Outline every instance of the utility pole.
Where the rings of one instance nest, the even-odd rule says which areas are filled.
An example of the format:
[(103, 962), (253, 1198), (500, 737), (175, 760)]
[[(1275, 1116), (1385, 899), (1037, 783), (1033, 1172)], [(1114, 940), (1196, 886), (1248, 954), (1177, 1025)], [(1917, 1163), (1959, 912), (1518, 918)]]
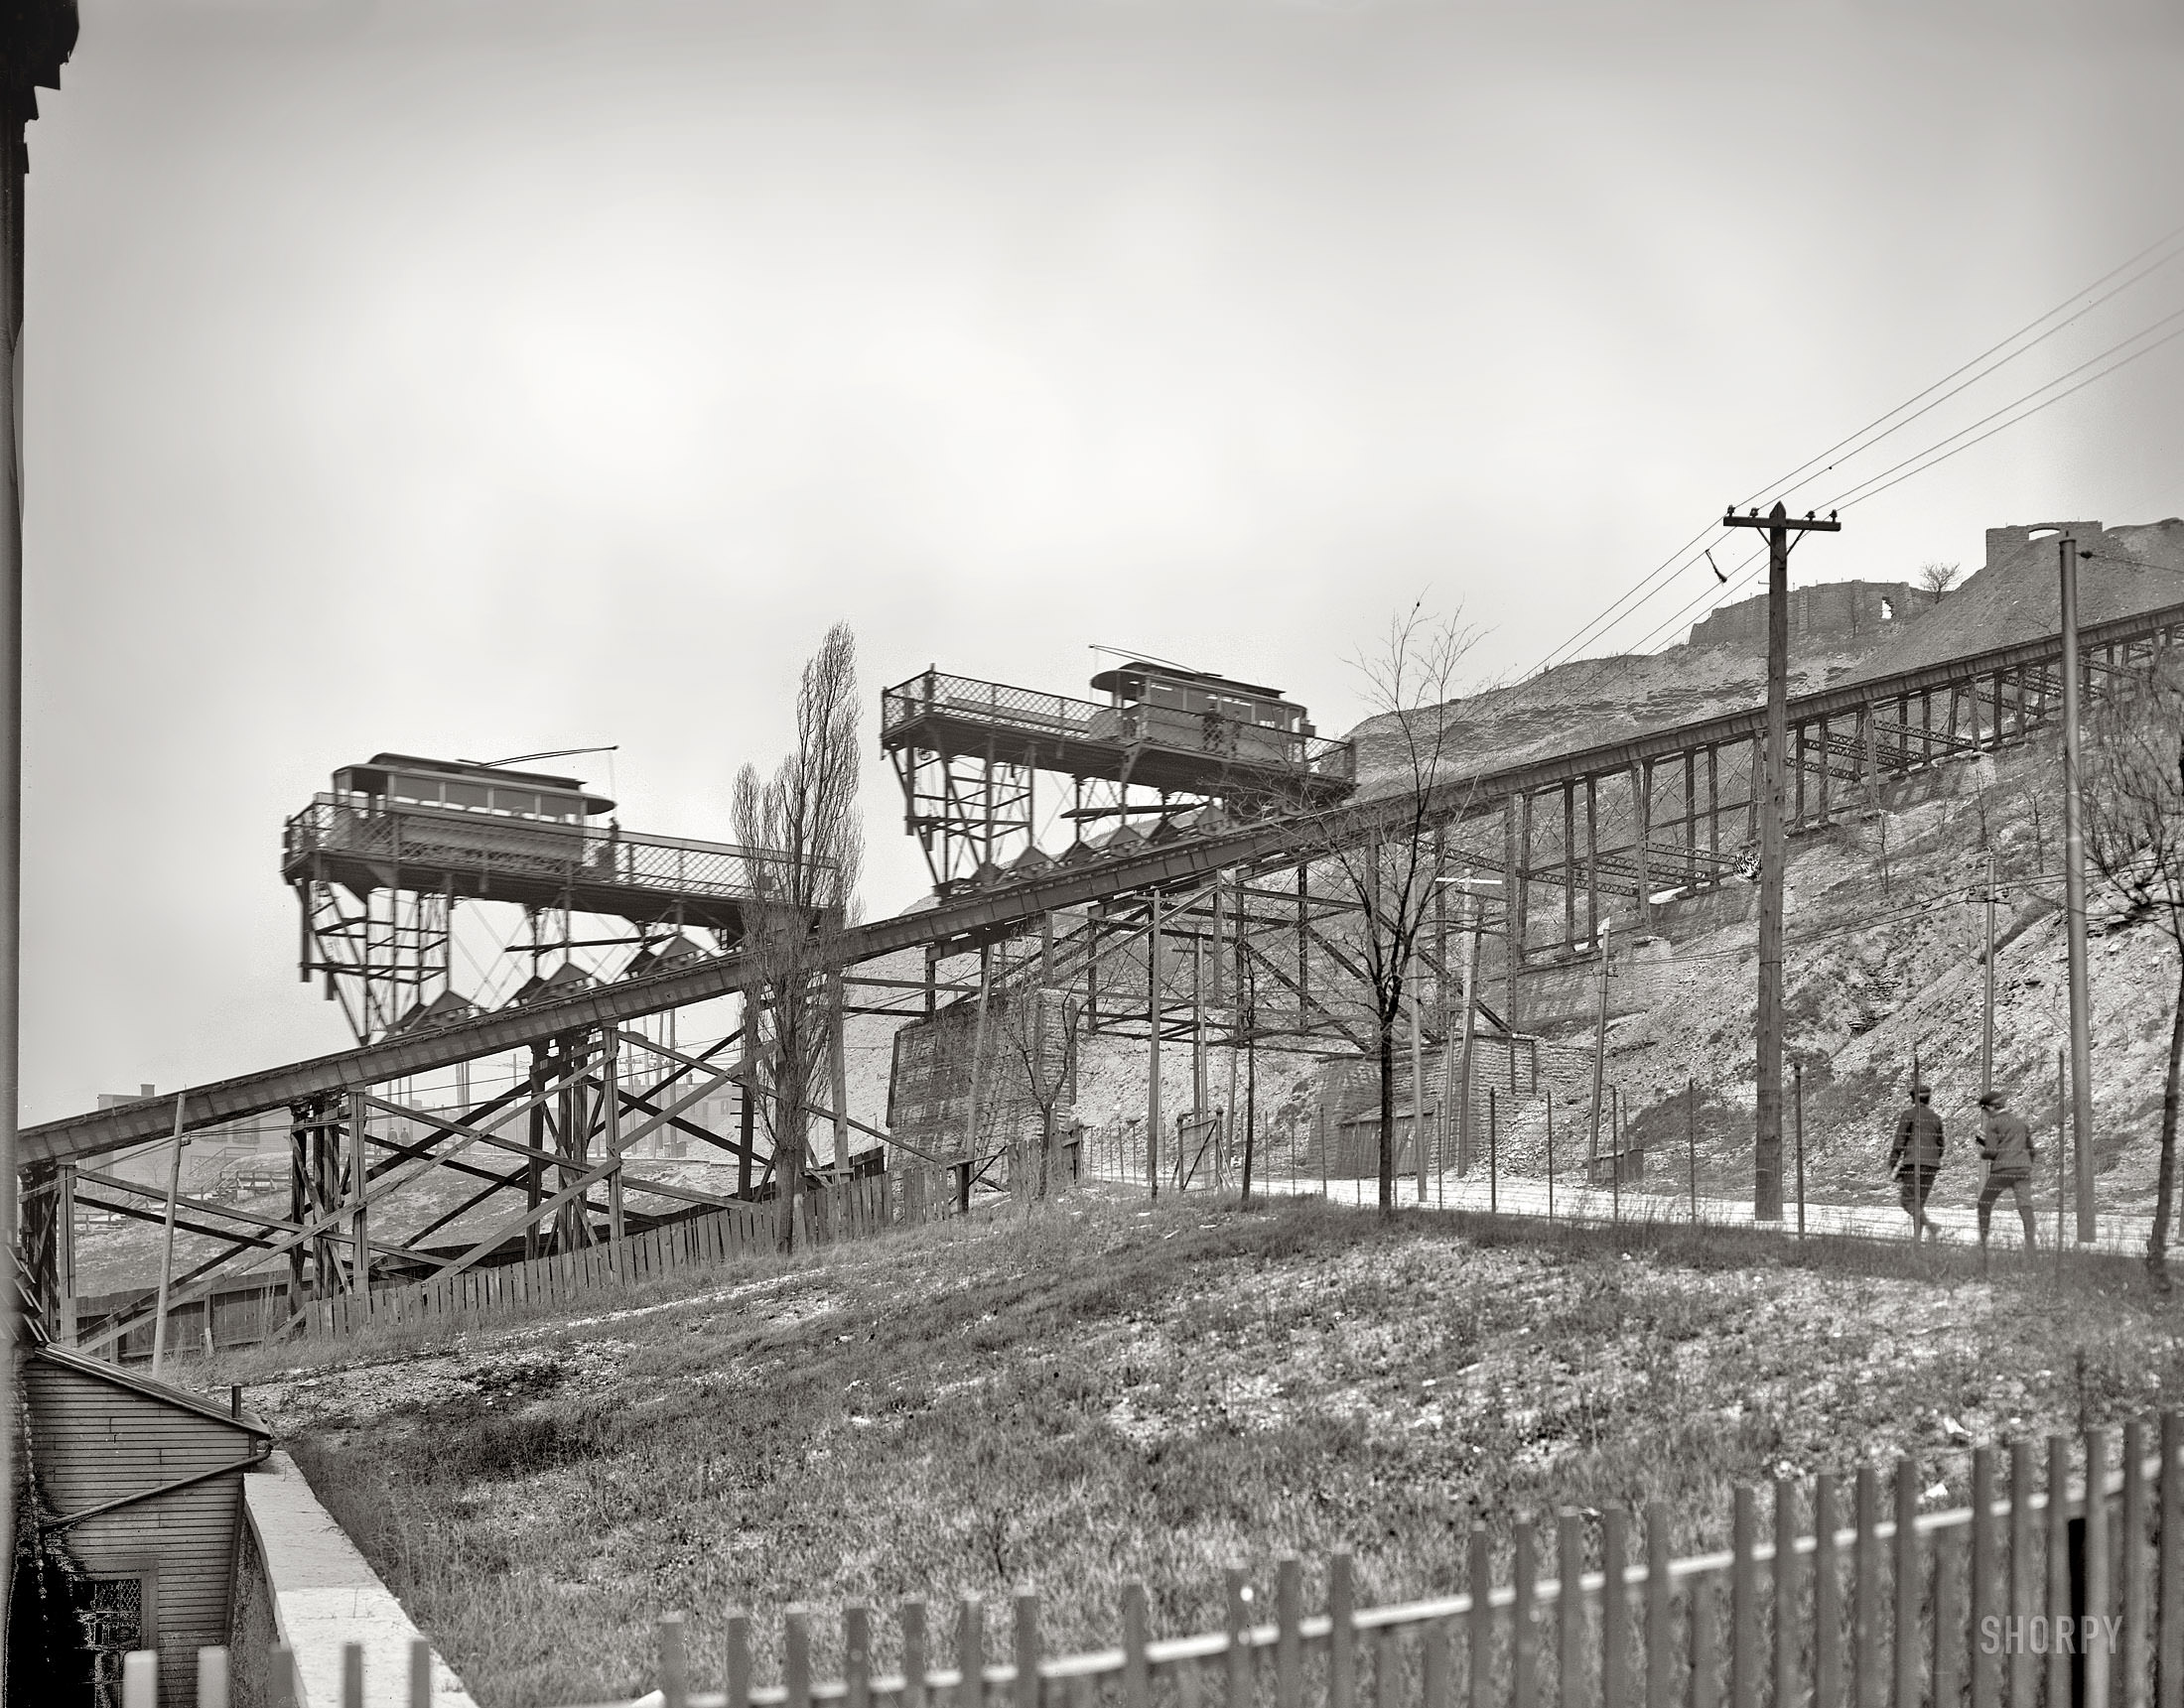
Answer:
[(1446, 1046), (1448, 1028), (1444, 1022), (1444, 1067), (1453, 1066), (1450, 1078), (1457, 1135), (1457, 1173), (1466, 1176), (1474, 1160), (1470, 1120), (1470, 1099), (1475, 1041), (1476, 1007), (1475, 993), (1480, 935), (1479, 886), (1500, 886), (1501, 878), (1477, 878), (1468, 865), (1460, 879), (1440, 878), (1437, 883), (1460, 885), (1463, 895), (1464, 958), (1461, 989), (1460, 1050), (1451, 1065)]
[(2063, 663), (2065, 858), (2070, 1051), (2071, 1123), (2076, 1161), (2075, 1177), (2078, 1244), (2090, 1244), (2096, 1236), (2090, 1152), (2093, 1124), (2090, 1050), (2090, 1002), (2086, 917), (2086, 886), (2082, 823), (2080, 725), (2082, 679), (2078, 618), (2077, 566), (2080, 556), (2073, 538), (2065, 534), (2058, 543)]
[(1783, 1213), (1782, 979), (1781, 968), (1785, 849), (1783, 818), (1787, 735), (1788, 617), (1787, 566), (1791, 532), (1841, 531), (1833, 511), (1826, 521), (1789, 518), (1779, 500), (1763, 519), (1754, 509), (1744, 518), (1725, 512), (1722, 526), (1765, 529), (1768, 540), (1768, 666), (1764, 778), (1753, 780), (1760, 793), (1760, 902), (1756, 1027), (1757, 1080), (1754, 1169), (1754, 1220), (1780, 1223)]
[(1608, 1004), (1607, 997), (1612, 918), (1602, 917), (1598, 923), (1597, 946), (1599, 961), (1596, 1029), (1587, 1165), (1585, 1184), (1588, 1188), (1594, 1184), (1592, 1176), (1596, 1168), (1601, 1110), (1603, 1100), (1605, 1037)]
[[(0, 375), (7, 383), (7, 407), (0, 410), (0, 1253), (17, 1251), (19, 1092), (22, 658), (22, 351), (27, 123), (37, 116), (36, 88), (59, 88), (60, 70), (75, 47), (78, 24), (75, 0), (26, 0), (10, 8), (0, 39)], [(20, 1302), (12, 1273), (0, 1290), (0, 1559), (12, 1570), (16, 1547)], [(7, 1610), (0, 1607), (0, 1701), (5, 1701), (8, 1660)]]
[(1994, 1007), (1995, 906), (1995, 858), (1991, 851), (1987, 855), (1985, 871), (1985, 972), (1982, 1033), (1981, 1098), (1992, 1091), (1992, 1070)]

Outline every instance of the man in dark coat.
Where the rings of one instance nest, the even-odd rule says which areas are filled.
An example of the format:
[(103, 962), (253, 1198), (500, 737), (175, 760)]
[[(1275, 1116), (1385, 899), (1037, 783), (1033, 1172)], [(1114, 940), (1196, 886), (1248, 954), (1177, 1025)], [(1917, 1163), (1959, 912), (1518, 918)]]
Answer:
[(1994, 1089), (1979, 1100), (1983, 1116), (1979, 1150), (1989, 1166), (1979, 1197), (1978, 1211), (1979, 1238), (1983, 1257), (1986, 1247), (1992, 1208), (2003, 1191), (2013, 1191), (2023, 1228), (2026, 1251), (2036, 1248), (2036, 1224), (2030, 1196), (2030, 1184), (2037, 1158), (2029, 1127), (2022, 1117), (2006, 1109), (2004, 1093)]
[(1930, 1107), (1931, 1089), (1919, 1084), (1912, 1090), (1912, 1103), (1900, 1114), (1889, 1155), (1889, 1165), (1899, 1185), (1901, 1204), (1912, 1220), (1914, 1243), (1923, 1235), (1933, 1237), (1933, 1228), (1925, 1213), (1925, 1205), (1944, 1153), (1943, 1120)]

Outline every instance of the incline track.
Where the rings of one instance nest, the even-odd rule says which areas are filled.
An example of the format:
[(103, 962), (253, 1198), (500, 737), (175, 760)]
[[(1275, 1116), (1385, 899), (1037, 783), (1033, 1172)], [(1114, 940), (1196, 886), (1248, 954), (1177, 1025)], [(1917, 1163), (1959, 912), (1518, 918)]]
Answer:
[[(1697, 878), (1722, 864), (1715, 851), (1699, 848), (1700, 809), (1666, 820), (1654, 814), (1654, 767), (1683, 762), (1688, 804), (1695, 759), (1722, 752), (1755, 743), (1764, 729), (1764, 707), (1755, 707), (1513, 766), (1477, 770), (1437, 783), (1429, 793), (1427, 819), (1437, 824), (1465, 823), (1503, 814), (1505, 848), (1475, 859), (1486, 870), (1517, 868), (1521, 882), (1559, 883), (1573, 921), (1580, 889), (1597, 896), (1603, 876), (1642, 902), (1652, 879)], [(2046, 669), (2061, 660), (2060, 636), (2050, 636), (1826, 689), (1791, 700), (1801, 819), (1808, 771), (1819, 780), (1820, 819), (1827, 819), (1829, 779), (1864, 783), (2008, 737), (2006, 711), (2015, 710), (2017, 735), (2047, 714)], [(846, 929), (836, 941), (841, 964), (856, 965), (915, 948), (974, 949), (1047, 913), (1176, 886), (1229, 868), (1296, 864), (1327, 847), (1416, 822), (1416, 804), (1406, 793), (1354, 801), (1341, 808), (1173, 843), (950, 898), (929, 908)], [(744, 959), (733, 953), (691, 968), (196, 1087), (183, 1092), (186, 1130), (431, 1071), (715, 998), (739, 990), (747, 979)], [(164, 1097), (39, 1124), (21, 1132), (20, 1161), (27, 1175), (163, 1136), (173, 1128), (174, 1100)], [(1515, 838), (1517, 804), (1530, 839), (1532, 796), (1555, 791), (1568, 802), (1604, 784), (1630, 788), (1630, 842), (1617, 849), (1594, 845), (1583, 856), (1566, 840), (1559, 866), (1536, 865)], [(2082, 627), (2082, 650), (2099, 666), (2184, 630), (2184, 603)], [(1949, 695), (1949, 728), (1911, 725), (1907, 708)], [(1750, 807), (1749, 780), (1745, 799), (1708, 802), (1715, 842), (1721, 815)], [(1972, 702), (1971, 737), (1956, 731), (1959, 696)], [(1981, 698), (1991, 687), (1995, 716), (1980, 735)], [(1856, 734), (1838, 738), (1830, 725), (1853, 720)], [(1831, 758), (1848, 756), (1854, 769), (1835, 771)], [(1565, 947), (1591, 930), (1572, 923)], [(1672, 840), (1654, 841), (1665, 823)]]

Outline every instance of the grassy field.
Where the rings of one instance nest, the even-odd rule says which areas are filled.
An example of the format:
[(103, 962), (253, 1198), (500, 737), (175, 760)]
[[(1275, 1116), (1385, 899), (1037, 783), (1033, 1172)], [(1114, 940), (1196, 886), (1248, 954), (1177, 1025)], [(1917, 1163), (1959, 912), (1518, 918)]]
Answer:
[(1219, 1626), (1222, 1567), (1241, 1563), (1265, 1586), (1277, 1553), (1301, 1552), (1314, 1598), (1331, 1549), (1355, 1553), (1364, 1595), (1383, 1600), (1460, 1588), (1462, 1537), (1484, 1521), (1504, 1559), (1513, 1518), (1558, 1508), (1672, 1504), (1680, 1553), (1724, 1542), (1732, 1485), (1913, 1452), (1946, 1500), (1963, 1500), (1971, 1443), (2112, 1420), (2145, 1409), (2179, 1364), (2177, 1309), (2152, 1300), (2128, 1261), (1996, 1266), (1983, 1282), (1972, 1254), (1666, 1227), (1570, 1230), (1413, 1212), (1389, 1221), (1308, 1201), (1243, 1211), (1231, 1201), (1142, 1203), (1082, 1196), (1023, 1220), (937, 1226), (787, 1263), (769, 1258), (715, 1272), (700, 1290), (581, 1321), (332, 1349), (321, 1368), (276, 1370), (261, 1356), (210, 1374), (248, 1381), (316, 1486), (484, 1705), (601, 1701), (647, 1687), (652, 1618), (688, 1611), (697, 1679), (719, 1682), (722, 1615), (744, 1609), (759, 1620), (762, 1675), (771, 1672), (782, 1608), (810, 1601), (827, 1671), (844, 1600), (1041, 1591), (1051, 1651), (1113, 1641), (1122, 1583), (1147, 1581), (1158, 1634)]

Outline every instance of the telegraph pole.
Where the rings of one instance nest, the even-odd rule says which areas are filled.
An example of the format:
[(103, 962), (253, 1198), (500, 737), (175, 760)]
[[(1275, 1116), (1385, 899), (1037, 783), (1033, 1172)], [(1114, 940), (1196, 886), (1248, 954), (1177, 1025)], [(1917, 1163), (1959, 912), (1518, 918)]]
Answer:
[(1765, 529), (1768, 542), (1768, 675), (1763, 779), (1753, 779), (1760, 798), (1760, 903), (1756, 1028), (1757, 1072), (1754, 1221), (1780, 1222), (1783, 1214), (1782, 1171), (1782, 1018), (1781, 952), (1785, 851), (1783, 816), (1787, 735), (1788, 619), (1787, 567), (1791, 532), (1841, 531), (1833, 511), (1826, 521), (1789, 518), (1779, 500), (1763, 519), (1754, 508), (1746, 517), (1725, 512), (1722, 526)]
[[(7, 406), (0, 413), (0, 1259), (12, 1265), (17, 1248), (19, 1093), (21, 743), (22, 716), (22, 350), (27, 124), (37, 116), (37, 88), (59, 88), (60, 70), (76, 45), (77, 20), (75, 0), (11, 0), (0, 12), (0, 373), (7, 381)], [(16, 1541), (19, 1302), (12, 1270), (0, 1287), (0, 1560), (11, 1582)], [(8, 1657), (7, 1609), (0, 1606), (0, 1700), (5, 1700)]]
[(2090, 1001), (2086, 915), (2086, 886), (2082, 822), (2080, 724), (2083, 664), (2080, 656), (2077, 588), (2078, 549), (2068, 534), (2058, 541), (2063, 663), (2065, 858), (2070, 1051), (2071, 1127), (2075, 1154), (2077, 1242), (2091, 1244), (2096, 1234), (2090, 1154), (2093, 1124), (2090, 1049)]
[(1985, 868), (1985, 916), (1984, 992), (1982, 1024), (1981, 1085), (1982, 1098), (1992, 1090), (1992, 1071), (1995, 974), (1994, 967), (1996, 928), (1995, 916), (1996, 890), (1995, 856), (1989, 852)]

